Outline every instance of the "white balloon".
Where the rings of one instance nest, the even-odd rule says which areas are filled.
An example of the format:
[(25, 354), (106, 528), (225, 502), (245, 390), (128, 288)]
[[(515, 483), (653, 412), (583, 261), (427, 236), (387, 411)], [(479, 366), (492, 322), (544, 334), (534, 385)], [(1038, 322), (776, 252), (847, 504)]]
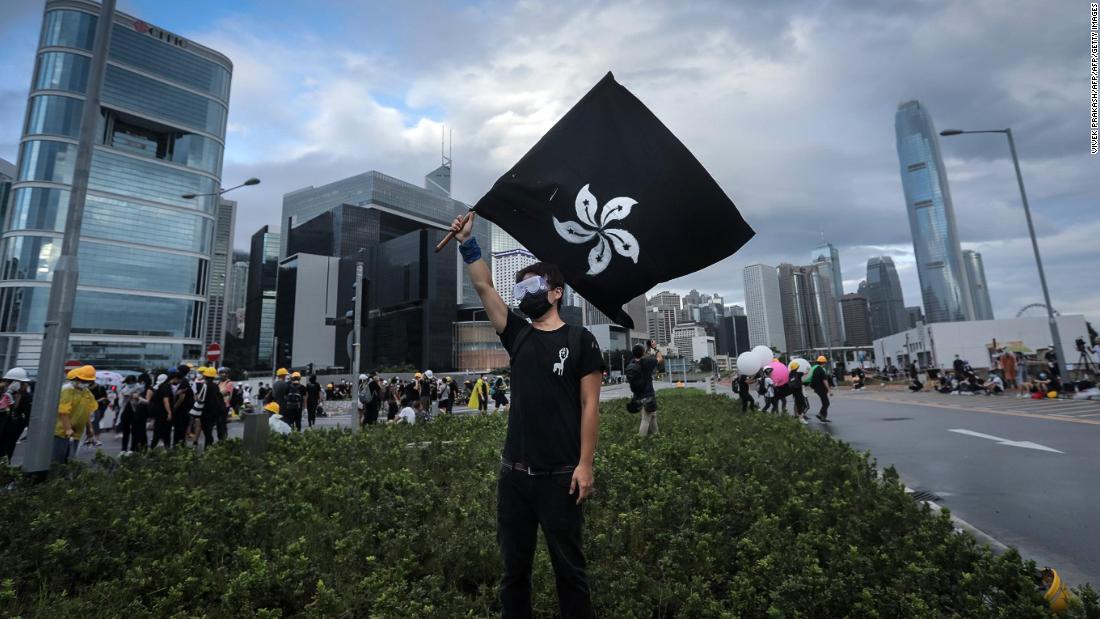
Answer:
[(742, 374), (751, 375), (756, 373), (762, 366), (758, 358), (754, 355), (753, 351), (747, 351), (740, 354), (737, 359), (737, 369)]
[(751, 351), (755, 358), (758, 359), (761, 366), (771, 362), (775, 357), (773, 351), (768, 346), (760, 345), (755, 347)]

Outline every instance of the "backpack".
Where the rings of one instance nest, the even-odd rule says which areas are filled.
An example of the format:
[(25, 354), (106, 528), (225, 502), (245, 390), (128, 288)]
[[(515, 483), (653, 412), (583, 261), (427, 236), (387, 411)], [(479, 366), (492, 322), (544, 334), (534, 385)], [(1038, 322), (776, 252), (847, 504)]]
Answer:
[(634, 358), (625, 368), (624, 373), (630, 388), (634, 395), (642, 395), (646, 387), (645, 373), (641, 363), (641, 359)]
[(370, 383), (369, 381), (360, 387), (358, 398), (360, 403), (365, 405), (370, 403), (373, 401), (374, 397), (373, 391), (370, 388)]
[(765, 381), (763, 378), (758, 380), (758, 384), (757, 391), (759, 395), (765, 395), (766, 397), (767, 391)]
[(286, 409), (293, 410), (301, 409), (302, 405), (302, 394), (298, 388), (289, 388), (286, 393), (285, 400)]

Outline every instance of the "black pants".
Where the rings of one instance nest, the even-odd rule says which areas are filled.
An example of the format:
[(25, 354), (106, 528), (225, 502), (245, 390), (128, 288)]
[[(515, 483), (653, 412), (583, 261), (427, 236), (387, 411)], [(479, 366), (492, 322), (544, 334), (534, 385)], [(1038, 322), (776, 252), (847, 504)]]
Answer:
[(450, 414), (453, 412), (453, 400), (447, 399), (443, 399), (445, 400), (440, 400), (439, 404), (441, 413)]
[(154, 419), (153, 436), (151, 446), (154, 449), (158, 444), (158, 442), (163, 443), (166, 448), (171, 447), (172, 433), (172, 424), (162, 412)]
[(129, 451), (132, 428), (133, 408), (128, 403), (120, 414), (118, 419), (115, 424), (116, 428), (121, 428), (122, 436), (121, 451)]
[(0, 458), (6, 457), (10, 463), (13, 457), (14, 451), (18, 440), (26, 426), (26, 424), (21, 417), (17, 418), (8, 413), (0, 413)]
[(821, 402), (821, 407), (817, 415), (822, 418), (827, 418), (830, 401), (829, 402), (828, 392), (824, 390), (815, 391)]
[(204, 449), (210, 446), (215, 440), (215, 430), (216, 432), (216, 440), (219, 442), (227, 439), (227, 420), (223, 415), (218, 417), (203, 417), (201, 423), (204, 440)]
[(537, 540), (537, 530), (541, 525), (555, 574), (560, 616), (570, 618), (593, 616), (582, 545), (583, 507), (576, 504), (576, 494), (569, 495), (571, 474), (533, 476), (502, 466), (498, 486), (498, 541), (504, 561), (504, 574), (501, 587), (502, 618), (531, 617), (532, 566)]
[[(147, 406), (142, 404), (131, 407), (131, 414), (129, 427), (130, 451), (144, 451), (148, 446), (147, 421)], [(125, 429), (124, 432), (123, 444), (125, 449), (126, 442)]]
[(374, 425), (378, 420), (381, 403), (376, 397), (375, 399), (365, 405), (364, 424), (367, 425)]
[(754, 409), (756, 408), (755, 403), (752, 397), (750, 392), (746, 390), (747, 391), (739, 391), (738, 395), (741, 401), (741, 408), (742, 412), (746, 412), (750, 406)]
[(801, 390), (797, 391), (793, 391), (792, 393), (794, 400), (796, 412), (797, 415), (803, 415), (807, 413), (809, 409), (809, 404), (807, 399), (803, 392)]
[(287, 407), (284, 416), (287, 423), (293, 428), (300, 432), (302, 428), (302, 408)]
[(172, 424), (173, 430), (172, 446), (182, 443), (186, 446), (186, 436), (190, 423), (193, 418), (188, 411), (178, 411), (173, 413)]
[(307, 418), (309, 427), (313, 427), (316, 421), (317, 413), (318, 402), (307, 403)]

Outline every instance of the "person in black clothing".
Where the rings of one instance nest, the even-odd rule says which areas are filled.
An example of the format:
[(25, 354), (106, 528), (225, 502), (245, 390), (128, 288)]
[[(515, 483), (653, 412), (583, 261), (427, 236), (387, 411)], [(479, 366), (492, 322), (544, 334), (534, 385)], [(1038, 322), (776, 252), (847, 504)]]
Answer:
[(739, 398), (741, 402), (741, 408), (742, 412), (746, 412), (749, 407), (756, 409), (756, 403), (751, 394), (750, 387), (750, 382), (756, 382), (750, 379), (748, 375), (744, 373), (739, 373), (736, 383), (736, 387)]
[(382, 386), (376, 372), (371, 372), (366, 385), (367, 390), (370, 395), (370, 401), (365, 404), (365, 414), (364, 423), (371, 425), (377, 423), (381, 408), (384, 403), (384, 395)]
[[(629, 412), (641, 412), (639, 434), (643, 437), (658, 433), (658, 427), (656, 414), (657, 404), (653, 382), (653, 374), (663, 360), (663, 355), (657, 350), (654, 340), (648, 340), (648, 347), (637, 343), (632, 349), (633, 359), (624, 372), (633, 395), (627, 407)], [(650, 356), (647, 352), (656, 353)]]
[(301, 432), (302, 426), (302, 413), (305, 406), (306, 388), (300, 384), (300, 373), (294, 372), (291, 376), (283, 395), (284, 402), (280, 407), (281, 413), (288, 424), (297, 431)]
[(414, 379), (410, 380), (403, 385), (402, 390), (401, 406), (403, 407), (412, 406), (413, 401), (420, 400), (419, 388), (420, 386), (418, 374)]
[(143, 373), (137, 377), (137, 389), (132, 395), (130, 401), (131, 412), (130, 423), (130, 437), (131, 441), (130, 448), (132, 452), (140, 452), (148, 448), (148, 439), (147, 422), (149, 417), (150, 405), (154, 397), (154, 391), (152, 385), (152, 379), (147, 373)]
[(583, 514), (582, 502), (591, 495), (594, 478), (593, 461), (597, 439), (602, 357), (594, 336), (585, 329), (564, 324), (558, 312), (564, 292), (564, 278), (557, 266), (537, 262), (516, 273), (515, 299), (531, 323), (510, 311), (494, 288), (489, 267), (480, 257), (480, 249), (471, 234), (474, 216), (456, 218), (452, 226), (470, 278), (481, 299), (489, 319), (509, 355), (512, 380), (512, 400), (498, 483), (497, 534), (505, 568), (500, 590), (503, 617), (527, 617), (531, 616), (532, 570), (539, 526), (543, 530), (555, 574), (560, 616), (573, 618), (594, 616), (582, 545)]
[(852, 390), (858, 390), (863, 389), (865, 381), (865, 372), (861, 367), (857, 366), (851, 372), (853, 383)]
[(308, 416), (308, 427), (312, 427), (315, 425), (318, 407), (323, 399), (322, 394), (322, 388), (317, 380), (316, 375), (310, 375), (308, 383), (305, 387), (306, 397), (306, 408)]
[(191, 413), (195, 400), (195, 395), (188, 378), (190, 367), (180, 365), (177, 369), (177, 379), (171, 404), (172, 408), (171, 419), (172, 419), (173, 435), (172, 446), (182, 443), (186, 446), (186, 439), (192, 417)]
[(820, 422), (828, 422), (829, 397), (831, 390), (829, 383), (828, 373), (824, 365), (828, 360), (823, 356), (817, 357), (817, 364), (811, 367), (811, 379), (810, 384), (811, 388), (819, 398), (821, 403), (821, 407), (816, 417)]
[(6, 458), (11, 462), (19, 438), (28, 424), (33, 397), (27, 372), (21, 368), (13, 368), (6, 373), (0, 384), (6, 392), (6, 405), (0, 412), (0, 458)]
[[(196, 397), (202, 396), (202, 405), (201, 426), (204, 442), (204, 450), (209, 448), (215, 442), (214, 431), (215, 427), (219, 425), (219, 421), (227, 418), (228, 412), (224, 398), (218, 386), (217, 380), (218, 376), (216, 369), (209, 367), (204, 367), (201, 371), (202, 380), (199, 384), (199, 392)], [(226, 440), (219, 431), (218, 440)]]
[(804, 424), (808, 423), (809, 403), (803, 391), (803, 378), (804, 362), (794, 361), (789, 366), (790, 374), (786, 386), (793, 397), (795, 410), (795, 416)]
[(176, 370), (171, 368), (166, 375), (160, 375), (154, 387), (153, 399), (150, 405), (150, 414), (154, 418), (153, 436), (150, 448), (155, 448), (160, 442), (167, 448), (171, 446), (172, 423), (172, 407), (171, 403), (174, 396), (174, 389), (177, 381)]

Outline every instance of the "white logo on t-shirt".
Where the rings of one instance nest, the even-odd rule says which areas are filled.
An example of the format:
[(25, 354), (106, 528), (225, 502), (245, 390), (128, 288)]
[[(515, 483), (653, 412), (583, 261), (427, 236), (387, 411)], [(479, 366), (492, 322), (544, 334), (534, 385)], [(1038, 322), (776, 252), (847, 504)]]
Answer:
[(560, 362), (553, 364), (553, 370), (557, 375), (562, 376), (564, 371), (564, 363), (569, 355), (569, 351), (568, 347), (564, 347), (559, 350), (559, 356)]

